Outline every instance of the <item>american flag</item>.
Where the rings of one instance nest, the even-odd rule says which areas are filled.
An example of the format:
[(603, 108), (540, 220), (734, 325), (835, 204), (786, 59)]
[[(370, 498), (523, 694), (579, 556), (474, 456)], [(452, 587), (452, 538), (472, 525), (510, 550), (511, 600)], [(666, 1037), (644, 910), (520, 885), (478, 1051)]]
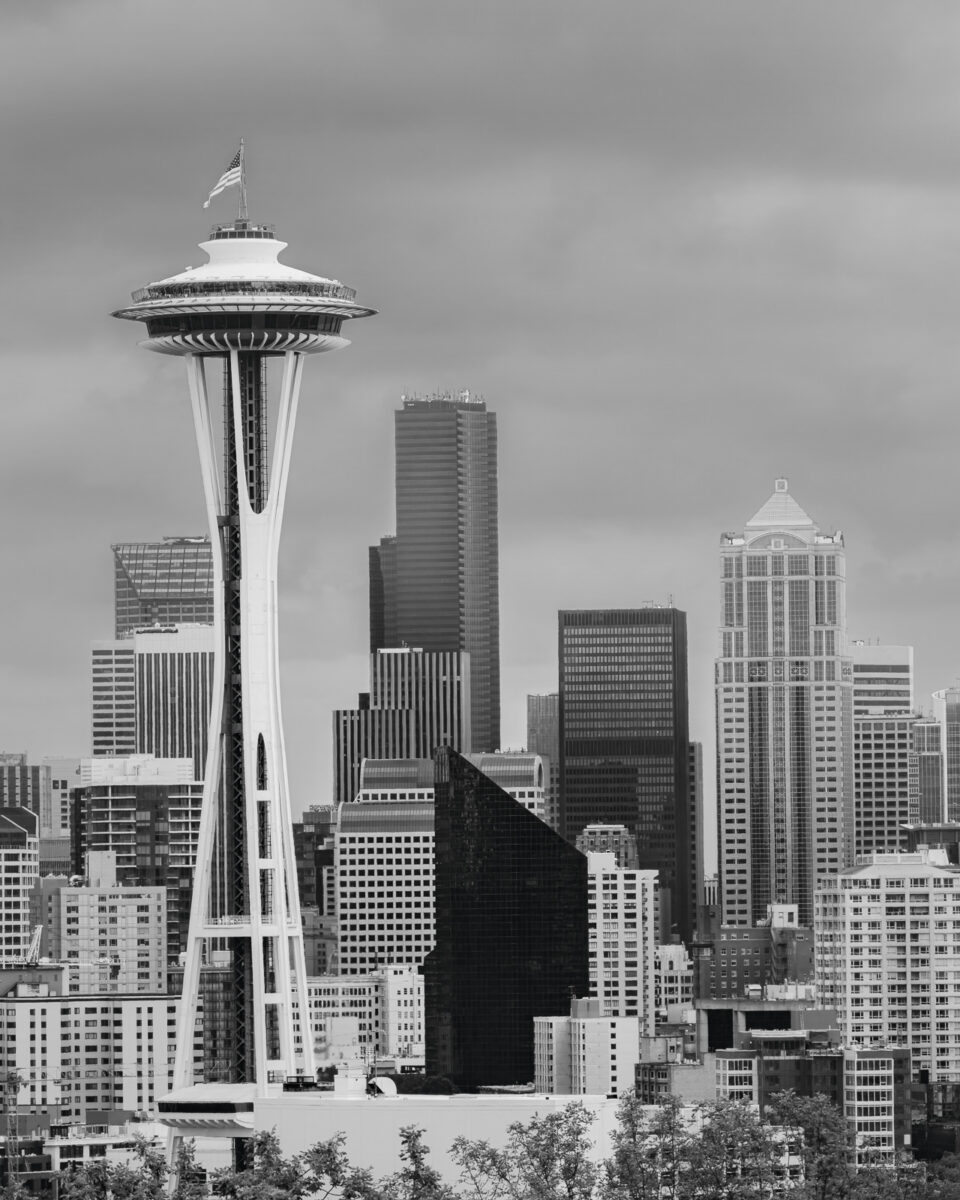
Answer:
[(208, 198), (204, 203), (203, 207), (208, 208), (212, 199), (229, 187), (240, 183), (242, 166), (242, 149), (240, 149), (232, 159), (226, 171), (222, 174), (214, 188), (210, 192)]

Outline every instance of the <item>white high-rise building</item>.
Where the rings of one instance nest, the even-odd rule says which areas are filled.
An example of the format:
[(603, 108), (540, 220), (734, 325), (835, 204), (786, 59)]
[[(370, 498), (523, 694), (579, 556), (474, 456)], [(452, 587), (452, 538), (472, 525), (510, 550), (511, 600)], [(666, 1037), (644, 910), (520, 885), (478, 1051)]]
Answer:
[(36, 881), (35, 902), (45, 933), (43, 953), (67, 967), (67, 990), (73, 994), (104, 994), (163, 993), (166, 989), (167, 948), (166, 887), (119, 886), (117, 882), (117, 860), (114, 851), (88, 853), (88, 878), (81, 886), (73, 886), (64, 876), (49, 876)]
[(618, 868), (615, 854), (607, 852), (591, 853), (587, 854), (588, 866), (589, 964), (591, 994), (600, 1001), (599, 1014), (605, 1017), (638, 1017), (643, 1034), (653, 1034), (655, 1027), (655, 958), (658, 924), (657, 871)]
[(716, 672), (719, 838), (723, 920), (726, 925), (753, 925), (763, 920), (770, 903), (796, 903), (802, 925), (811, 923), (815, 885), (852, 861), (854, 846), (853, 783), (853, 670), (846, 649), (844, 540), (840, 532), (825, 535), (790, 495), (786, 478), (776, 480), (774, 493), (740, 532), (721, 535), (721, 630)]
[(629, 1092), (635, 1085), (635, 1068), (640, 1056), (640, 1021), (635, 1017), (601, 1015), (599, 1000), (593, 998), (571, 1000), (571, 1016), (534, 1017), (534, 1092), (551, 1095), (578, 1094), (614, 1098)]
[(814, 929), (816, 994), (819, 1006), (836, 1009), (842, 1034), (853, 1045), (902, 1045), (911, 1049), (914, 1073), (927, 1070), (930, 1081), (960, 1082), (960, 868), (949, 865), (944, 850), (922, 847), (915, 853), (875, 854), (870, 862), (846, 869), (822, 882), (817, 890)]
[[(151, 994), (100, 996), (62, 995), (45, 983), (19, 984), (4, 996), (0, 1019), (0, 1072), (15, 1071), (23, 1081), (17, 1099), (20, 1114), (36, 1114), (71, 1126), (103, 1121), (105, 1112), (113, 1116), (115, 1124), (138, 1113), (156, 1114), (156, 1100), (170, 1090), (173, 1081), (179, 997)], [(202, 1031), (199, 1021), (191, 1033), (188, 1051), (193, 1078), (202, 1079)]]
[(2, 878), (0, 885), (0, 962), (22, 962), (31, 951), (34, 932), (31, 914), (31, 894), (39, 874), (39, 818), (34, 812), (22, 807), (0, 807), (0, 871)]
[(338, 960), (342, 975), (365, 975), (388, 964), (419, 966), (435, 944), (434, 891), (434, 806), (432, 800), (341, 803), (335, 845), (335, 868), (337, 884)]

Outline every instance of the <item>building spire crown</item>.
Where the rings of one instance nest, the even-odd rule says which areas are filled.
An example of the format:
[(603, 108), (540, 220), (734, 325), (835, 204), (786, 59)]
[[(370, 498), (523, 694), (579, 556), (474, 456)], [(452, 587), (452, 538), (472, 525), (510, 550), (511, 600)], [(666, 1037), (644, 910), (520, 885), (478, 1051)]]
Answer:
[(754, 514), (746, 524), (746, 529), (771, 528), (815, 528), (815, 524), (811, 517), (803, 510), (790, 494), (787, 478), (780, 477), (775, 480), (774, 492), (761, 508)]

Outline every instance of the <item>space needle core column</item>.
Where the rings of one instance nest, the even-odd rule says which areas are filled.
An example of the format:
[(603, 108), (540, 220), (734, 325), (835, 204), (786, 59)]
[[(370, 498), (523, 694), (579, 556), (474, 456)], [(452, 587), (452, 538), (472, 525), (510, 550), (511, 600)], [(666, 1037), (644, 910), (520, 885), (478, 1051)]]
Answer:
[[(231, 1084), (255, 1085), (252, 1093), (265, 1096), (268, 1084), (295, 1074), (314, 1075), (314, 1059), (280, 707), (277, 626), (277, 563), (280, 532), (304, 357), (349, 345), (339, 333), (344, 320), (372, 315), (374, 310), (358, 305), (352, 288), (281, 264), (277, 258), (287, 244), (276, 239), (271, 227), (241, 219), (215, 227), (202, 247), (210, 261), (134, 292), (132, 305), (112, 315), (145, 323), (149, 350), (185, 357), (213, 554), (218, 651), (190, 927), (178, 1031), (175, 1090), (193, 1083), (193, 1044), (202, 966), (213, 947), (228, 947), (234, 972), (235, 1018)], [(219, 462), (208, 386), (211, 360), (222, 378), (223, 451)], [(268, 401), (268, 375), (280, 374), (274, 413)]]

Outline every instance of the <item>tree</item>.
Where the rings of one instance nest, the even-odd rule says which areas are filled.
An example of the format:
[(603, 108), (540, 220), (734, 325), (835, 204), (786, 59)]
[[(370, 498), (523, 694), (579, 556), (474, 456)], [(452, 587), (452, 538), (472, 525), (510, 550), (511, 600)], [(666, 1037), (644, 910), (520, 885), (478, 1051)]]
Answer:
[(206, 1174), (196, 1161), (195, 1145), (193, 1139), (181, 1139), (176, 1151), (172, 1173), (176, 1181), (171, 1196), (171, 1200), (207, 1200)]
[(633, 1091), (621, 1098), (617, 1112), (617, 1127), (612, 1135), (613, 1155), (604, 1162), (601, 1190), (604, 1200), (666, 1200), (681, 1195), (682, 1175), (689, 1158), (690, 1131), (683, 1118), (681, 1100), (672, 1096), (654, 1109), (640, 1102)]
[(229, 1197), (233, 1200), (283, 1200), (287, 1197), (297, 1200), (310, 1195), (307, 1178), (302, 1169), (300, 1157), (295, 1155), (288, 1159), (283, 1157), (278, 1136), (274, 1130), (254, 1133), (252, 1140), (252, 1166), (238, 1171), (223, 1169), (211, 1174), (211, 1190), (214, 1195)]
[(481, 1200), (592, 1200), (599, 1174), (591, 1156), (592, 1142), (589, 1131), (594, 1118), (582, 1104), (574, 1103), (542, 1116), (536, 1115), (527, 1123), (514, 1123), (509, 1127), (507, 1144), (502, 1151), (486, 1142), (457, 1138), (451, 1150), (451, 1158), (461, 1169), (461, 1182), (466, 1188), (466, 1196)]
[(800, 1130), (802, 1137), (801, 1150), (804, 1180), (802, 1196), (817, 1200), (847, 1200), (855, 1178), (849, 1129), (842, 1113), (825, 1095), (799, 1096), (790, 1089), (772, 1096), (768, 1109), (768, 1119), (784, 1128)]
[(700, 1106), (702, 1124), (699, 1135), (689, 1145), (689, 1169), (682, 1177), (682, 1186), (677, 1196), (709, 1196), (713, 1200), (743, 1200), (770, 1196), (779, 1174), (783, 1150), (782, 1142), (749, 1106), (736, 1101), (723, 1100), (711, 1105)]
[(426, 1160), (430, 1150), (423, 1143), (423, 1130), (414, 1126), (406, 1126), (400, 1130), (401, 1146), (400, 1156), (403, 1165), (400, 1170), (379, 1183), (379, 1187), (383, 1194), (393, 1200), (455, 1200), (455, 1192), (444, 1184), (440, 1175)]

